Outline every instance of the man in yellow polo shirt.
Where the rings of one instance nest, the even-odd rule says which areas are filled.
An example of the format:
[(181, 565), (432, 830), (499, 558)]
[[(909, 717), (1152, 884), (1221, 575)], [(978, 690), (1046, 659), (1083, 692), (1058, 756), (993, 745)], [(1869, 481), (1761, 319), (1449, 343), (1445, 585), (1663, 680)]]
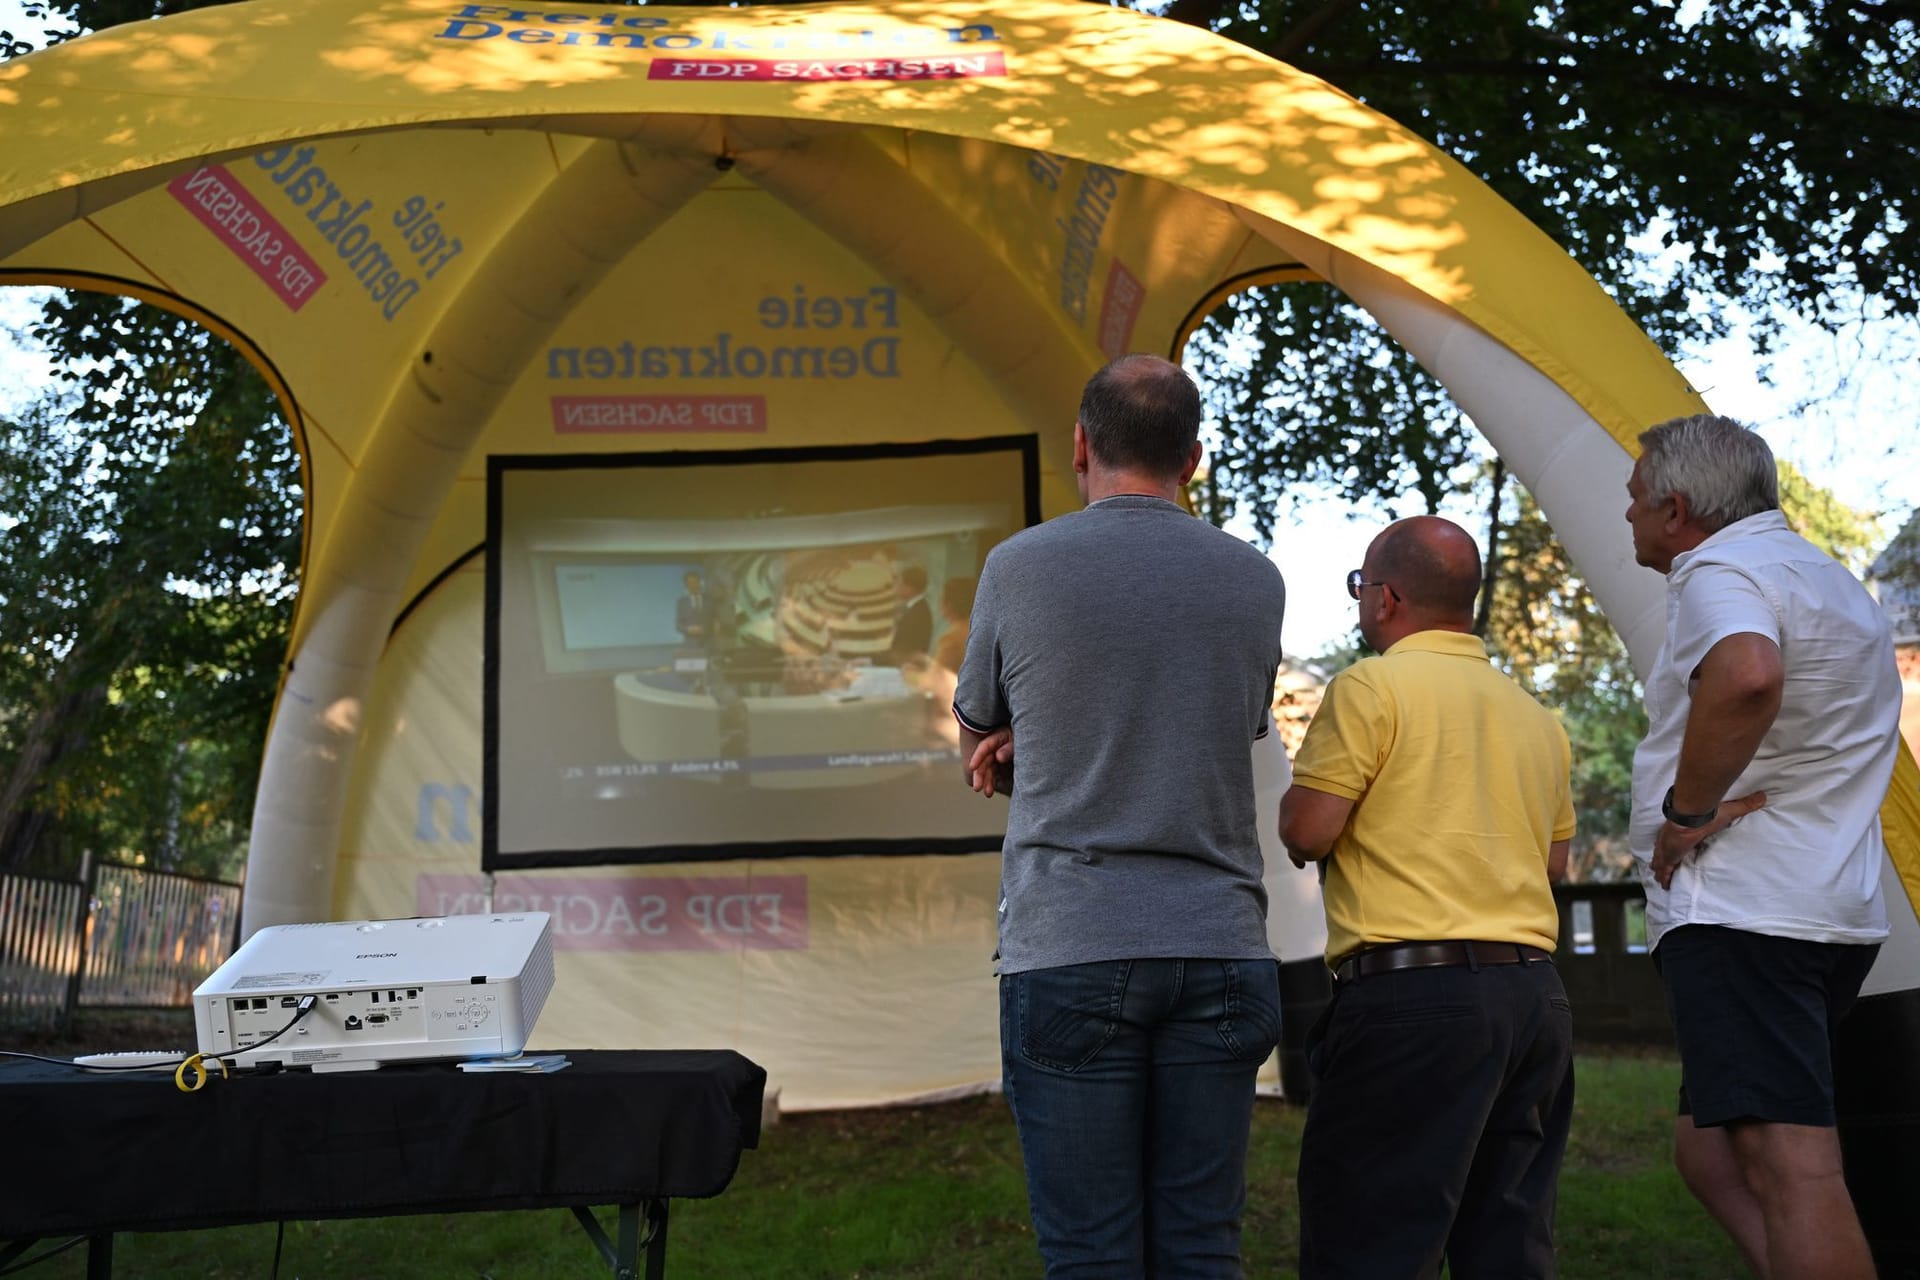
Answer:
[(1322, 860), (1334, 997), (1306, 1043), (1315, 1079), (1299, 1166), (1303, 1280), (1434, 1276), (1444, 1257), (1454, 1278), (1554, 1276), (1552, 1214), (1573, 1100), (1570, 1008), (1551, 958), (1559, 927), (1550, 881), (1563, 873), (1573, 827), (1568, 739), (1553, 716), (1493, 666), (1471, 626), (1481, 571), (1478, 549), (1463, 528), (1435, 516), (1394, 522), (1376, 538), (1349, 581), (1363, 639), (1378, 653), (1336, 676), (1304, 739), (1281, 811), (1281, 836), (1297, 866)]

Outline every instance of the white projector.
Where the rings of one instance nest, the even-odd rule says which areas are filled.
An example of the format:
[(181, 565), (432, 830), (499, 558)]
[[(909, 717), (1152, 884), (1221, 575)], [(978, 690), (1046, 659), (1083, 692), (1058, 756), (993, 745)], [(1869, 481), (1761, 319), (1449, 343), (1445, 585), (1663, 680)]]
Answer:
[[(507, 1057), (521, 1052), (554, 981), (550, 915), (532, 912), (268, 926), (255, 933), (193, 993), (198, 1051), (247, 1068), (272, 1063), (321, 1071), (372, 1069), (384, 1062)], [(295, 1021), (304, 998), (312, 996), (312, 1009)]]

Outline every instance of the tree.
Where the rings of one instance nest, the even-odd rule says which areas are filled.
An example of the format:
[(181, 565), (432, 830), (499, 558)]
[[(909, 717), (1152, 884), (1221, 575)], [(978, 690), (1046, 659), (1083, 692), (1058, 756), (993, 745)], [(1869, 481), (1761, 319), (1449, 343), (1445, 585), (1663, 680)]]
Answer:
[(1251, 521), (1257, 540), (1268, 541), (1283, 495), (1303, 487), (1328, 488), (1353, 501), (1412, 494), (1431, 512), (1464, 488), (1481, 449), (1470, 425), (1444, 389), (1360, 309), (1323, 285), (1293, 284), (1253, 290), (1232, 299), (1213, 315), (1188, 348), (1222, 432), (1211, 448), (1203, 513), (1218, 524), (1242, 515)]
[(1572, 789), (1578, 827), (1570, 876), (1574, 879), (1615, 879), (1629, 871), (1630, 858), (1624, 842), (1629, 820), (1632, 754), (1647, 730), (1639, 683), (1626, 650), (1527, 491), (1495, 464), (1487, 469), (1494, 498), (1490, 505), (1486, 581), (1481, 600), (1481, 631), (1496, 662), (1559, 716), (1572, 746)]
[(1867, 572), (1877, 548), (1885, 541), (1886, 533), (1879, 515), (1854, 509), (1811, 481), (1790, 462), (1778, 461), (1780, 507), (1794, 530), (1861, 577)]
[(299, 553), (300, 490), (291, 436), (262, 380), (233, 349), (191, 322), (123, 299), (76, 295), (52, 300), (36, 333), (60, 358), (60, 386), (15, 422), (5, 423), (0, 465), (0, 616), (0, 866), (69, 870), (83, 849), (135, 855), (164, 867), (232, 871), (244, 842), (261, 748), (284, 648)]
[[(1772, 0), (1705, 4), (1690, 24), (1671, 5), (1588, 0), (1411, 7), (1358, 0), (1172, 0), (1166, 16), (1208, 27), (1323, 77), (1449, 151), (1573, 254), (1665, 350), (1724, 333), (1731, 307), (1747, 315), (1763, 348), (1790, 314), (1839, 330), (1873, 313), (1913, 317), (1920, 306), (1920, 7), (1907, 0)], [(1274, 495), (1299, 482), (1324, 483), (1350, 495), (1415, 491), (1432, 506), (1456, 486), (1467, 426), (1439, 388), (1353, 307), (1312, 286), (1292, 285), (1240, 295), (1216, 314), (1201, 352), (1227, 432), (1218, 496), (1268, 531)]]

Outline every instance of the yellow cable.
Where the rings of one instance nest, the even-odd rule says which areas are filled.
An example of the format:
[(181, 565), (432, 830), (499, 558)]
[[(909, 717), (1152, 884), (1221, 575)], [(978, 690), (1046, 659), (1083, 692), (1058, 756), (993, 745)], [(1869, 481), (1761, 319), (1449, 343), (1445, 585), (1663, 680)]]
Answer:
[[(200, 1090), (207, 1081), (209, 1073), (203, 1062), (209, 1057), (203, 1053), (195, 1053), (182, 1061), (175, 1069), (174, 1076), (177, 1088), (181, 1091), (190, 1093)], [(214, 1057), (210, 1060), (219, 1066), (222, 1079), (231, 1077), (224, 1058)], [(186, 1074), (190, 1069), (193, 1073), (192, 1084), (187, 1083)]]

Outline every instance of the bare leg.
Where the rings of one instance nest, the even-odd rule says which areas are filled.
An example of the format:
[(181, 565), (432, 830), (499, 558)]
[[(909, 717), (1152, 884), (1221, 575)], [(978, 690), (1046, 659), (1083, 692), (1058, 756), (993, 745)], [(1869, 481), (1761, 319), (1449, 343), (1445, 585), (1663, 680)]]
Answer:
[(1759, 1202), (1765, 1225), (1768, 1280), (1873, 1280), (1875, 1273), (1872, 1257), (1844, 1180), (1838, 1133), (1832, 1128), (1746, 1120), (1728, 1126), (1731, 1150)]
[(1749, 1185), (1736, 1156), (1727, 1127), (1695, 1128), (1690, 1114), (1676, 1117), (1674, 1137), (1675, 1163), (1687, 1187), (1731, 1237), (1754, 1275), (1762, 1280), (1773, 1280), (1768, 1264), (1766, 1225), (1760, 1200)]

